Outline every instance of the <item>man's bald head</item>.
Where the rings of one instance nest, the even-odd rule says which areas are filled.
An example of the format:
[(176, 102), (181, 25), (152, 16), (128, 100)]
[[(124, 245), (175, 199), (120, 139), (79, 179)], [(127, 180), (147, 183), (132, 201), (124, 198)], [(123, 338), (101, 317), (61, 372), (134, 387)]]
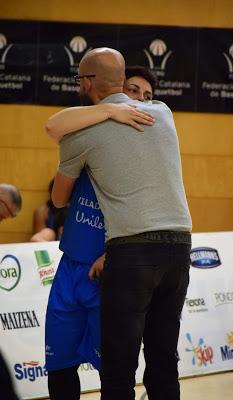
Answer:
[(22, 205), (22, 200), (21, 195), (19, 191), (14, 185), (4, 183), (0, 183), (0, 221), (3, 219), (16, 216), (21, 209)]
[(121, 53), (114, 49), (108, 48), (97, 48), (92, 50), (85, 54), (81, 61), (79, 65), (79, 69), (80, 75), (95, 75), (95, 77), (91, 79), (91, 84), (87, 85), (87, 81), (81, 82), (80, 92), (82, 95), (82, 89), (87, 92), (85, 93), (86, 95), (89, 90), (89, 94), (95, 104), (102, 99), (107, 96), (114, 93), (122, 92), (125, 76), (125, 62), (123, 57)]

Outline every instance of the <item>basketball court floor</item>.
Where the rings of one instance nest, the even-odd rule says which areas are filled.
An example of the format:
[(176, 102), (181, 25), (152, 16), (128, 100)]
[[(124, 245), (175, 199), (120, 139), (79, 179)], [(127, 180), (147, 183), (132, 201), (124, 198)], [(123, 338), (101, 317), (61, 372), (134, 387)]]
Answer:
[[(233, 371), (225, 373), (221, 373), (190, 378), (184, 378), (180, 380), (181, 388), (181, 400), (233, 400)], [(136, 386), (136, 400), (148, 400), (143, 386)], [(81, 400), (100, 400), (100, 395), (98, 391), (94, 393), (86, 393), (81, 396)]]

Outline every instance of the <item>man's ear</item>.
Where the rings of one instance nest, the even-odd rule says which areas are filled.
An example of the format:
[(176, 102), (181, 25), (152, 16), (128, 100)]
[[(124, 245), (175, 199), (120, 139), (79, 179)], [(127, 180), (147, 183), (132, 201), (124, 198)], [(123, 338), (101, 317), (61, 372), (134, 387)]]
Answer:
[(91, 89), (91, 80), (89, 78), (85, 77), (83, 79), (83, 84), (85, 91), (85, 93), (89, 93)]

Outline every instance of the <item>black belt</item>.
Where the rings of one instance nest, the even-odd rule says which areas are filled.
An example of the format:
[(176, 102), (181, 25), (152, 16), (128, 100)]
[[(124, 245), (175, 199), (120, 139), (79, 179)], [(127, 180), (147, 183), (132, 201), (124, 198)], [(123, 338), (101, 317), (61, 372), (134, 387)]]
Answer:
[(151, 231), (145, 232), (139, 234), (128, 236), (113, 238), (107, 242), (107, 246), (118, 245), (132, 243), (149, 243), (153, 242), (160, 243), (186, 244), (191, 244), (191, 233), (184, 231)]

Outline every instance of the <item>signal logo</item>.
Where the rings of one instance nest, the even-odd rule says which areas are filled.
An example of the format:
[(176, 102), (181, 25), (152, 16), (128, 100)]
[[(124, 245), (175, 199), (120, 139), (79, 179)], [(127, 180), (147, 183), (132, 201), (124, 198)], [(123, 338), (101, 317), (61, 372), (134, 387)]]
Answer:
[(36, 379), (41, 378), (48, 375), (46, 374), (48, 374), (46, 369), (44, 365), (43, 368), (38, 361), (25, 361), (22, 363), (16, 363), (14, 367), (16, 379), (21, 380), (27, 380), (33, 383)]

